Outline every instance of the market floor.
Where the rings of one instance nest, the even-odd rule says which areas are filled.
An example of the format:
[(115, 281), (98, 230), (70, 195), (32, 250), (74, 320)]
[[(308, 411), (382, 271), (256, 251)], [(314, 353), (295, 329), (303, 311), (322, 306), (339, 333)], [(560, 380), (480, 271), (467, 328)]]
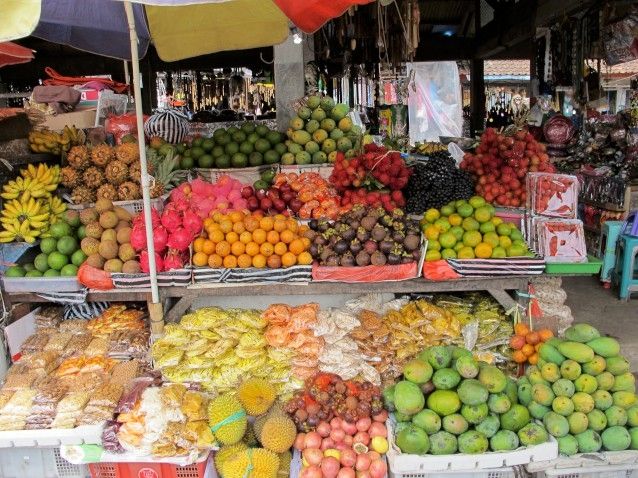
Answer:
[(635, 293), (633, 299), (628, 302), (619, 301), (616, 291), (603, 288), (596, 277), (571, 277), (563, 279), (563, 287), (567, 294), (567, 304), (571, 309), (575, 322), (588, 323), (596, 327), (603, 333), (618, 339), (621, 345), (622, 354), (631, 362), (633, 373), (638, 372), (638, 298)]

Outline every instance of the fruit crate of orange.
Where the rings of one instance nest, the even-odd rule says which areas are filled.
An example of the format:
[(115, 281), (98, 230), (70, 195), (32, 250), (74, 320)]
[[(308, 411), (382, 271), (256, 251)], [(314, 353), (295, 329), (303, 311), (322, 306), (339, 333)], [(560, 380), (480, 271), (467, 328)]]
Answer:
[(205, 220), (203, 232), (193, 243), (193, 283), (246, 282), (306, 282), (311, 279), (312, 257), (309, 252), (310, 240), (305, 235), (309, 228), (292, 218), (280, 214), (271, 216), (258, 212), (251, 213), (236, 211), (228, 214), (215, 212)]
[(525, 364), (536, 365), (540, 356), (539, 352), (542, 345), (553, 338), (555, 334), (550, 330), (545, 328), (537, 331), (531, 330), (527, 324), (520, 322), (515, 325), (514, 330), (515, 334), (510, 338), (509, 345), (513, 351), (512, 358), (516, 363), (524, 365)]

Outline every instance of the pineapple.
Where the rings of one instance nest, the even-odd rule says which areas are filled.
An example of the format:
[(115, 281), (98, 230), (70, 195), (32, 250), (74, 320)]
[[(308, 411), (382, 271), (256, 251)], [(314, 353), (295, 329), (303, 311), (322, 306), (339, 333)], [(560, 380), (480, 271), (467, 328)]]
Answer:
[(96, 196), (94, 191), (85, 186), (77, 186), (72, 190), (71, 194), (71, 198), (74, 204), (83, 204), (95, 202)]
[(118, 198), (116, 187), (111, 184), (106, 183), (100, 186), (97, 191), (97, 199), (108, 199), (115, 202)]
[(67, 161), (70, 167), (77, 170), (83, 170), (87, 168), (90, 164), (90, 154), (88, 148), (85, 146), (73, 146), (69, 151), (67, 157)]
[(107, 165), (105, 169), (105, 174), (107, 181), (116, 186), (120, 185), (122, 183), (128, 179), (129, 173), (127, 165), (122, 161), (118, 160), (114, 160)]
[(119, 200), (123, 201), (136, 200), (141, 197), (141, 193), (139, 185), (131, 181), (126, 181), (120, 185), (117, 191), (118, 196)]
[[(136, 182), (141, 183), (141, 165), (139, 161), (129, 165), (129, 176), (131, 180)], [(153, 164), (149, 162), (147, 165), (147, 170), (149, 174), (153, 174), (155, 172), (155, 168)]]
[(80, 174), (77, 170), (69, 166), (67, 166), (60, 169), (60, 181), (63, 186), (70, 188), (74, 188), (79, 185), (81, 181)]
[(91, 159), (94, 165), (101, 167), (104, 167), (113, 160), (115, 159), (115, 155), (113, 149), (109, 146), (105, 144), (101, 144), (94, 147), (91, 152)]
[(156, 198), (162, 196), (171, 187), (173, 182), (176, 178), (178, 171), (175, 170), (179, 163), (179, 158), (175, 157), (170, 152), (166, 157), (164, 161), (161, 162), (154, 177), (154, 182), (150, 192), (151, 198)]
[(139, 161), (139, 151), (137, 143), (124, 143), (115, 147), (115, 152), (116, 158), (121, 161), (127, 165), (129, 165)]
[(104, 176), (102, 172), (99, 168), (93, 166), (90, 167), (83, 173), (82, 178), (85, 186), (91, 189), (96, 189), (101, 186), (104, 182)]

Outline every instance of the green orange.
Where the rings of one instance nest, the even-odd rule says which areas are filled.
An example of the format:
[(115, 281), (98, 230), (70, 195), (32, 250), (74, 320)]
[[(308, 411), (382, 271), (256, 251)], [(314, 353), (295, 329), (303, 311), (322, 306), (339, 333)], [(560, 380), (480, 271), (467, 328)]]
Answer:
[(441, 252), (441, 258), (444, 259), (453, 259), (457, 257), (457, 256), (456, 252), (452, 249), (443, 249)]
[(457, 242), (457, 240), (454, 234), (450, 232), (445, 232), (439, 236), (439, 241), (443, 249), (452, 249)]
[(426, 253), (425, 259), (427, 262), (436, 261), (441, 259), (441, 253), (438, 251), (432, 250), (428, 250)]
[(486, 258), (491, 258), (493, 250), (492, 246), (487, 243), (483, 242), (478, 244), (475, 248), (475, 254), (477, 258), (488, 259)]
[(447, 232), (452, 227), (447, 219), (448, 218), (439, 218), (441, 219), (436, 220), (434, 224), (436, 226), (443, 232)]
[(458, 251), (457, 252), (457, 257), (460, 259), (474, 259), (475, 257), (474, 250), (472, 247), (464, 246)]
[(490, 209), (485, 206), (484, 206), (477, 208), (474, 212), (474, 216), (478, 222), (482, 223), (486, 223), (492, 219), (492, 214), (490, 210)]
[(463, 225), (462, 227), (467, 231), (478, 231), (480, 227), (480, 224), (474, 218), (470, 217), (466, 217), (463, 221)]
[(482, 242), (483, 239), (481, 233), (478, 231), (468, 231), (463, 234), (463, 245), (470, 247), (475, 247)]
[(500, 245), (500, 243), (499, 236), (494, 232), (490, 232), (483, 235), (483, 242), (489, 243), (492, 247), (496, 247)]
[(449, 223), (453, 226), (458, 226), (462, 225), (463, 217), (456, 213), (452, 214), (448, 217), (448, 219)]

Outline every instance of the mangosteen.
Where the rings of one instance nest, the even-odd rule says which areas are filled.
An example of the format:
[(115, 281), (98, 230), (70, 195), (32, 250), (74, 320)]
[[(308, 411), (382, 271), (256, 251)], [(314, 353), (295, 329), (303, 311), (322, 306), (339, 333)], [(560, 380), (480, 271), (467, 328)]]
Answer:
[(392, 240), (396, 242), (400, 242), (402, 243), (405, 238), (405, 234), (403, 232), (394, 230), (392, 233)]
[(377, 223), (377, 218), (371, 215), (370, 215), (363, 217), (360, 222), (362, 227), (367, 231), (372, 231), (372, 230), (375, 226)]
[(324, 247), (320, 254), (320, 256), (321, 260), (325, 262), (330, 256), (334, 255), (334, 251), (329, 247)]
[(417, 236), (413, 234), (408, 234), (403, 241), (403, 244), (406, 250), (411, 252), (418, 249), (420, 245), (420, 238)]
[(389, 227), (393, 225), (393, 221), (392, 217), (386, 214), (387, 215), (382, 216), (379, 221), (382, 225)]
[(313, 219), (309, 221), (308, 226), (313, 230), (317, 230), (318, 228), (318, 221), (315, 219)]
[(379, 251), (375, 251), (371, 256), (371, 264), (377, 266), (381, 266), (386, 264), (387, 263), (387, 259), (385, 255), (381, 252)]
[(388, 240), (384, 240), (379, 243), (379, 250), (385, 254), (387, 254), (391, 252), (394, 247), (394, 243)]
[(371, 234), (372, 239), (378, 242), (383, 240), (386, 237), (387, 233), (385, 229), (381, 226), (377, 225), (372, 229)]
[(350, 212), (350, 217), (352, 217), (358, 220), (361, 220), (366, 214), (366, 209), (363, 205), (359, 204), (355, 204), (357, 205), (354, 205)]
[(309, 229), (303, 233), (303, 237), (305, 237), (312, 241), (319, 235), (317, 232), (311, 229)]
[(401, 209), (397, 208), (392, 212), (392, 217), (397, 220), (401, 220), (404, 219), (405, 215), (405, 214)]
[(352, 254), (357, 255), (363, 248), (363, 247), (360, 241), (356, 239), (355, 239), (350, 242), (350, 250)]
[(397, 265), (401, 263), (401, 256), (398, 255), (394, 253), (390, 253), (389, 255), (388, 253), (387, 261), (389, 265)]
[(320, 253), (320, 246), (316, 244), (311, 244), (309, 251), (313, 258), (319, 257)]
[(360, 225), (360, 221), (356, 219), (350, 219), (348, 222), (349, 226), (354, 230), (356, 231), (359, 227)]
[(349, 250), (349, 246), (347, 242), (343, 239), (339, 239), (334, 245), (334, 250), (336, 254), (341, 255), (345, 253)]
[(339, 266), (339, 260), (337, 256), (335, 255), (330, 255), (325, 261), (325, 265), (329, 267), (335, 267)]
[(375, 217), (377, 219), (378, 219), (384, 216), (386, 213), (385, 209), (382, 207), (380, 206), (376, 208), (371, 210), (368, 214)]
[(378, 250), (378, 247), (377, 243), (371, 240), (369, 240), (365, 242), (364, 246), (364, 250), (371, 256), (374, 252)]
[(330, 227), (330, 225), (328, 221), (324, 219), (322, 219), (318, 221), (317, 226), (317, 230), (321, 232), (326, 232)]
[(315, 237), (315, 238), (313, 242), (318, 245), (324, 245), (328, 242), (326, 238), (323, 235), (319, 234)]
[(356, 230), (352, 228), (348, 227), (347, 229), (343, 231), (342, 236), (343, 240), (349, 241), (353, 240), (356, 236)]
[(334, 247), (336, 243), (340, 240), (340, 237), (335, 234), (336, 235), (331, 235), (329, 240), (328, 243), (332, 246)]
[(370, 264), (370, 256), (366, 251), (362, 250), (356, 256), (356, 262), (358, 266), (366, 266)]
[(369, 239), (370, 235), (368, 231), (362, 227), (357, 228), (357, 232), (356, 236), (359, 241), (363, 243)]
[(415, 261), (419, 261), (420, 259), (421, 254), (419, 249), (412, 251), (412, 256)]
[(403, 256), (401, 259), (401, 263), (406, 264), (408, 264), (414, 262), (414, 257), (413, 259), (412, 255), (407, 255), (409, 256)]
[(346, 252), (340, 259), (340, 266), (346, 267), (350, 267), (355, 266), (355, 259), (353, 255), (349, 252)]

